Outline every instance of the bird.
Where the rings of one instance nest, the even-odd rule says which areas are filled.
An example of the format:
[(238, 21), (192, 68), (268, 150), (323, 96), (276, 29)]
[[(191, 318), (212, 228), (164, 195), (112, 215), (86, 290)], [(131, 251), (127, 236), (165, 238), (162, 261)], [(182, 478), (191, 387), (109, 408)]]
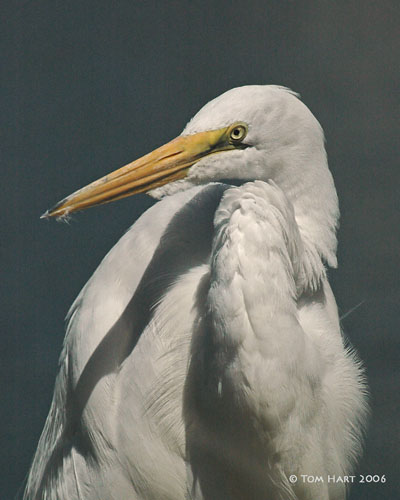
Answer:
[(143, 213), (106, 256), (71, 306), (51, 407), (29, 472), (24, 500), (184, 500), (337, 500), (347, 498), (346, 476), (354, 471), (362, 452), (368, 409), (368, 390), (363, 364), (342, 332), (335, 298), (328, 280), (328, 270), (337, 266), (338, 197), (328, 164), (323, 129), (297, 93), (278, 85), (250, 85), (230, 89), (201, 108), (175, 139), (139, 159), (74, 192), (43, 214), (43, 218), (67, 218), (74, 212), (139, 193), (147, 193), (158, 201)]

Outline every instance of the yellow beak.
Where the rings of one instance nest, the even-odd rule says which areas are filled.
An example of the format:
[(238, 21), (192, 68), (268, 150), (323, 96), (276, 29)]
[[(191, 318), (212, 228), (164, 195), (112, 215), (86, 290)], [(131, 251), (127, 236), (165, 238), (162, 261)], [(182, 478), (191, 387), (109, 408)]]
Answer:
[(233, 126), (229, 126), (221, 129), (203, 132), (187, 136), (180, 136), (137, 160), (105, 176), (68, 196), (42, 215), (42, 218), (62, 216), (97, 205), (106, 203), (139, 193), (145, 192), (173, 181), (184, 178), (187, 174), (189, 167), (204, 157), (217, 152), (235, 149), (238, 145), (233, 143), (230, 138), (230, 132)]

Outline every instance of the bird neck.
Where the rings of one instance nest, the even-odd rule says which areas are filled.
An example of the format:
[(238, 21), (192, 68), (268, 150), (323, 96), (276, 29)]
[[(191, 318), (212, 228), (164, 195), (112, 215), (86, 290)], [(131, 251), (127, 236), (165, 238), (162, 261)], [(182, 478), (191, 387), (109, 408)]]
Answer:
[[(278, 428), (286, 410), (285, 404), (280, 408), (279, 392), (281, 387), (290, 387), (289, 379), (293, 370), (312, 378), (315, 365), (314, 352), (305, 352), (304, 338), (299, 333), (297, 317), (297, 296), (306, 279), (303, 242), (294, 217), (293, 208), (279, 187), (273, 183), (256, 181), (226, 191), (215, 215), (215, 232), (210, 265), (210, 281), (207, 296), (207, 308), (200, 323), (200, 334), (195, 337), (200, 344), (194, 348), (193, 366), (198, 367), (201, 375), (197, 396), (198, 408), (207, 423), (213, 414), (216, 421), (209, 424), (230, 435), (236, 432), (237, 450), (252, 449), (252, 457), (265, 452), (265, 443), (260, 443), (259, 433), (254, 433), (253, 422), (263, 426), (268, 434)], [(270, 402), (265, 399), (265, 394), (278, 404), (269, 411)]]
[[(302, 180), (298, 183), (298, 177), (287, 172), (280, 177), (279, 170), (276, 175), (276, 182), (293, 205), (297, 224), (306, 252), (311, 260), (321, 260), (331, 267), (337, 268), (337, 259), (336, 254), (337, 244), (336, 231), (338, 224), (339, 215), (338, 200), (332, 176), (328, 167), (325, 151), (322, 147), (313, 157), (306, 159), (307, 163), (302, 170)], [(298, 170), (300, 166), (293, 167)]]

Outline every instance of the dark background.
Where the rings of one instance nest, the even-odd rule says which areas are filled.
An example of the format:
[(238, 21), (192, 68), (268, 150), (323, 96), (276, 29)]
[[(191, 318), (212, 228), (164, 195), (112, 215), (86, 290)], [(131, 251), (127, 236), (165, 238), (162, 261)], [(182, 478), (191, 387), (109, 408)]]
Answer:
[(399, 474), (399, 275), (399, 170), (397, 149), (399, 112), (399, 1), (207, 1), (38, 1), (4, 2), (0, 8), (2, 20), (1, 117), (4, 121), (1, 161), (1, 306), (1, 395), (0, 496), (12, 500), (23, 483), (49, 407), (64, 331), (63, 319), (74, 298), (109, 249), (137, 217), (153, 202), (144, 194), (77, 215), (69, 225), (39, 219), (40, 214), (64, 196), (109, 171), (132, 160), (177, 135), (202, 104), (233, 86), (258, 83), (282, 84), (296, 90), (321, 122), (327, 136), (327, 149), (340, 200), (342, 217), (339, 235), (339, 269), (329, 273), (342, 315), (362, 301), (366, 301), (343, 321), (343, 327), (365, 363), (371, 390), (372, 415), (364, 458), (359, 467), (360, 474), (386, 474), (386, 484), (354, 484), (350, 499), (400, 499)]

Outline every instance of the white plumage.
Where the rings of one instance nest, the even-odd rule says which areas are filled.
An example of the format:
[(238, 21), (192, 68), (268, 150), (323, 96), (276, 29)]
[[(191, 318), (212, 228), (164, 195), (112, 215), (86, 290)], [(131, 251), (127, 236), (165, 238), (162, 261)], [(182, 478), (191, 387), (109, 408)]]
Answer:
[[(349, 474), (360, 453), (360, 438), (366, 414), (365, 385), (359, 362), (342, 338), (335, 300), (327, 280), (325, 265), (336, 267), (337, 196), (327, 164), (322, 129), (307, 107), (289, 90), (274, 86), (250, 86), (233, 89), (207, 104), (185, 127), (183, 138), (201, 137), (237, 124), (244, 137), (215, 141), (188, 165), (179, 177), (148, 185), (153, 196), (163, 199), (143, 214), (104, 259), (71, 308), (53, 401), (28, 479), (25, 500), (107, 499), (286, 500), (295, 499), (328, 500), (345, 498), (345, 485), (327, 481), (327, 476)], [(61, 215), (99, 202), (95, 198), (75, 209), (72, 202), (86, 193), (90, 186), (59, 203), (50, 215)], [(325, 481), (312, 484), (301, 481), (300, 474), (322, 476)], [(109, 176), (95, 184), (95, 189), (111, 182)], [(294, 474), (300, 479), (294, 484), (287, 479)], [(122, 196), (115, 192), (101, 202)]]

